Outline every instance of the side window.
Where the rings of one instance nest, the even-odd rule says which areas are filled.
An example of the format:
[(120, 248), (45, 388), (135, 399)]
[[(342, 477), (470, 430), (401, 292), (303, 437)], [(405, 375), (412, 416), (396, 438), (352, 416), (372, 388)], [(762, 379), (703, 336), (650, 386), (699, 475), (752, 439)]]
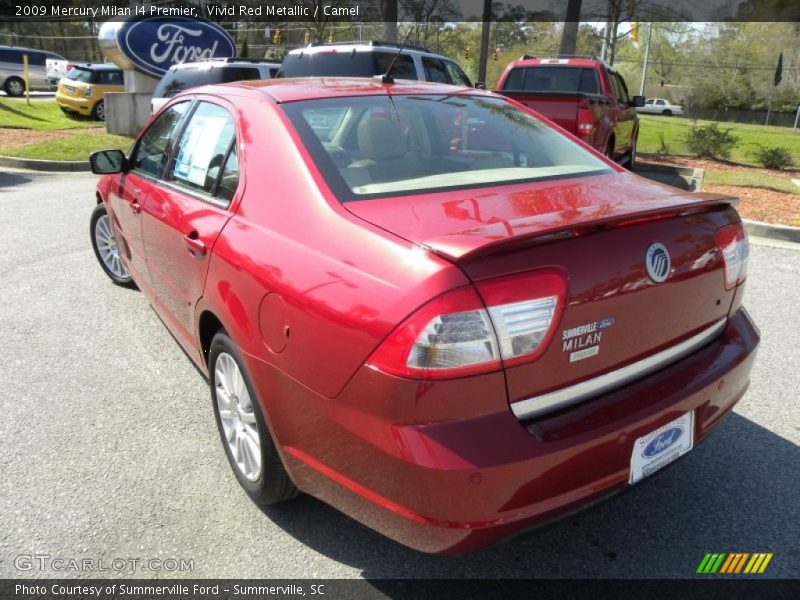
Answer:
[(379, 52), (375, 52), (374, 57), (376, 74), (385, 74), (392, 62), (394, 61), (391, 74), (398, 79), (406, 79), (417, 80), (418, 76), (416, 70), (413, 60), (410, 56), (403, 54), (398, 55), (395, 53)]
[(658, 105), (661, 106), (665, 105), (665, 101), (663, 100), (660, 100), (656, 101), (657, 106)]
[(649, 99), (644, 103), (647, 105), (652, 105), (654, 104), (654, 100), (653, 99)]
[(163, 177), (167, 162), (171, 136), (189, 105), (189, 101), (174, 104), (158, 116), (141, 137), (133, 152), (132, 169), (140, 171), (153, 177), (159, 178)]
[(222, 171), (217, 192), (217, 196), (229, 203), (232, 199), (238, 186), (239, 176), (239, 172), (238, 159), (236, 145), (234, 144), (231, 148)]
[(453, 84), (466, 86), (467, 87), (472, 87), (472, 83), (460, 67), (455, 63), (451, 61), (445, 61), (445, 66), (448, 74)]
[(99, 71), (97, 78), (97, 83), (101, 85), (123, 85), (122, 71)]
[(429, 81), (439, 83), (450, 84), (451, 80), (443, 63), (442, 60), (423, 57), (422, 62), (426, 78)]
[(619, 104), (626, 105), (630, 104), (630, 99), (628, 95), (627, 88), (622, 78), (618, 74), (614, 74), (613, 77), (616, 82), (616, 90), (618, 90), (616, 94), (617, 100)]
[[(235, 138), (235, 126), (233, 118), (227, 110), (217, 105), (206, 102), (201, 102), (191, 116), (177, 146), (178, 150), (170, 178), (177, 184), (188, 189), (210, 195), (216, 192), (217, 181), (224, 167), (228, 167), (228, 153)], [(238, 165), (235, 172), (238, 180)]]

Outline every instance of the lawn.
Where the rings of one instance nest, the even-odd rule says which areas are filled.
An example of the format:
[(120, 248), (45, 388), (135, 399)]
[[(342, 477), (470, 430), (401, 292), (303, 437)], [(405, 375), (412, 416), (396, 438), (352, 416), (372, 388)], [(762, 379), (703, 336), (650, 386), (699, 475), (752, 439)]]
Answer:
[(92, 151), (110, 148), (128, 149), (131, 144), (131, 138), (106, 134), (103, 123), (89, 118), (64, 114), (53, 100), (32, 100), (30, 107), (24, 99), (11, 99), (0, 96), (0, 155), (27, 158), (73, 161), (87, 160)]
[(744, 172), (719, 170), (721, 171), (707, 171), (704, 176), (704, 184), (731, 185), (729, 186), (746, 187), (773, 190), (790, 194), (800, 194), (800, 186), (795, 185), (791, 180), (783, 178), (771, 176), (768, 174), (756, 172)]
[[(792, 153), (796, 166), (800, 166), (800, 132), (793, 134), (791, 128), (730, 123), (719, 123), (722, 130), (730, 129), (739, 141), (732, 151), (730, 161), (741, 164), (759, 166), (753, 154), (759, 145), (770, 147), (785, 147)], [(685, 118), (642, 115), (638, 143), (638, 152), (650, 154), (659, 154), (660, 136), (662, 133), (668, 149), (667, 154), (682, 156), (691, 156), (685, 142), (685, 135), (695, 122)], [(711, 121), (696, 121), (700, 125), (706, 125)]]
[(29, 107), (24, 99), (0, 97), (0, 128), (26, 129), (38, 131), (48, 131), (97, 127), (102, 124), (95, 120), (86, 117), (76, 116), (69, 116), (63, 113), (54, 100), (32, 100)]
[(28, 144), (5, 146), (0, 146), (0, 155), (27, 158), (72, 161), (88, 160), (90, 154), (97, 150), (117, 148), (127, 152), (132, 143), (132, 138), (122, 136), (84, 132), (75, 132), (59, 138)]

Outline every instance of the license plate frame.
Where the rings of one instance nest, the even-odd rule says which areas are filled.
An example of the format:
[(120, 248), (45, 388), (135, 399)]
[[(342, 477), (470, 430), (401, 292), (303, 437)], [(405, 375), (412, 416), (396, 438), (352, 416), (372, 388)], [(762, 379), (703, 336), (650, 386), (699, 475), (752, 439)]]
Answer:
[(668, 465), (693, 449), (694, 445), (694, 411), (690, 411), (643, 436), (636, 439), (633, 445), (630, 462), (629, 484), (635, 484)]

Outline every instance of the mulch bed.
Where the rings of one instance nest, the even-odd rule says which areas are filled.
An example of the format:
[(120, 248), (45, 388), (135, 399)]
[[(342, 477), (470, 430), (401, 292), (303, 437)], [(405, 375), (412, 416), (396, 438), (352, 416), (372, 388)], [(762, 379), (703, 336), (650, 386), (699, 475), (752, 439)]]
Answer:
[[(701, 191), (719, 193), (740, 198), (738, 210), (743, 218), (770, 223), (800, 227), (800, 186), (796, 195), (768, 189), (703, 183)], [(778, 171), (756, 167), (751, 167), (719, 161), (681, 157), (658, 157), (650, 155), (642, 158), (639, 162), (679, 167), (702, 168), (706, 173), (714, 171), (757, 172), (773, 178), (792, 179), (800, 179), (800, 171)]]

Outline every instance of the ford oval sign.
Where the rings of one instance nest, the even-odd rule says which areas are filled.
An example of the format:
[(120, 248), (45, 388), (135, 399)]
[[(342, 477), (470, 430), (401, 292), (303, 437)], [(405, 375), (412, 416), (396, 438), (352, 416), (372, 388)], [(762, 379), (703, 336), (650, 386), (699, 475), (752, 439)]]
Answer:
[(642, 453), (643, 457), (648, 458), (652, 457), (663, 452), (675, 444), (681, 437), (683, 433), (683, 429), (680, 427), (673, 427), (661, 433), (652, 440), (645, 448)]
[(185, 62), (190, 62), (213, 58), (229, 58), (235, 56), (236, 50), (234, 42), (225, 30), (214, 22), (191, 18), (155, 16), (129, 19), (119, 22), (109, 22), (104, 24), (100, 33), (100, 41), (102, 50), (122, 68), (134, 68), (159, 78), (173, 65)]

